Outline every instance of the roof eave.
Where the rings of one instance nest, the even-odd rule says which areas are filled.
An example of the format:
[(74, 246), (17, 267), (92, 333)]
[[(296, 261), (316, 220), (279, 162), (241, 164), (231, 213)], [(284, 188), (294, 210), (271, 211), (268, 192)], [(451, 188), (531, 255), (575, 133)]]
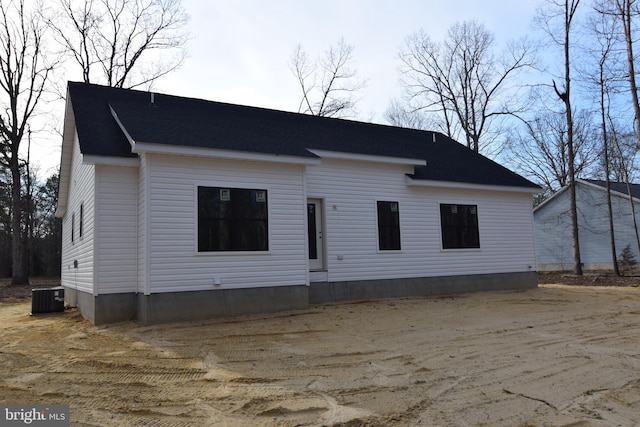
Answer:
[(452, 189), (467, 189), (487, 191), (496, 191), (517, 193), (534, 194), (541, 192), (540, 187), (523, 187), (519, 186), (497, 185), (478, 184), (474, 183), (460, 182), (446, 181), (428, 180), (414, 179), (407, 175), (405, 179), (407, 185), (411, 186), (424, 187), (449, 188)]
[[(554, 193), (535, 208), (534, 212), (538, 211), (548, 204), (554, 200), (560, 195), (569, 189), (569, 185), (566, 185)], [(578, 183), (583, 184), (591, 188), (601, 191), (606, 191), (606, 187), (601, 186), (578, 178), (576, 181)], [(612, 194), (628, 199), (629, 195), (625, 193), (619, 192), (615, 190), (611, 190)], [(631, 196), (634, 202), (640, 202), (638, 198)]]
[(66, 213), (67, 205), (67, 201), (69, 190), (72, 159), (73, 153), (73, 146), (76, 135), (76, 129), (75, 118), (69, 92), (67, 90), (67, 95), (65, 107), (65, 114), (62, 145), (59, 177), (58, 200), (58, 204), (54, 215), (59, 218), (63, 218)]
[[(576, 181), (592, 188), (597, 189), (601, 191), (606, 191), (606, 186), (604, 187), (594, 183), (581, 179), (576, 179)], [(623, 198), (628, 199), (630, 195), (627, 193), (622, 192), (612, 189), (610, 189), (611, 193)], [(635, 197), (636, 196), (631, 195), (632, 199), (636, 201), (640, 202), (640, 199)]]
[(308, 157), (289, 155), (283, 155), (264, 153), (219, 149), (203, 147), (182, 146), (144, 142), (134, 142), (133, 149), (133, 153), (150, 153), (176, 155), (192, 156), (216, 158), (242, 160), (307, 165), (316, 165), (321, 163), (319, 157)]
[(423, 159), (398, 157), (364, 154), (345, 152), (341, 152), (326, 150), (307, 148), (308, 151), (319, 157), (344, 160), (373, 162), (417, 166), (427, 166), (427, 161)]
[(140, 163), (139, 157), (122, 157), (114, 156), (92, 155), (86, 155), (82, 155), (82, 163), (92, 165), (110, 166), (127, 167), (138, 167)]

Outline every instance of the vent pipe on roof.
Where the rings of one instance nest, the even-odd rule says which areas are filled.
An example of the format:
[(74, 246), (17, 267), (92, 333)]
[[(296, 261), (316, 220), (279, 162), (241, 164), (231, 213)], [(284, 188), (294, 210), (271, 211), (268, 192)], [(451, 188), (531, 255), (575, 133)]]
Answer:
[(155, 105), (154, 100), (155, 102), (155, 97), (153, 92), (150, 92), (150, 105)]
[(436, 135), (434, 131), (432, 134), (432, 142), (435, 143), (436, 141)]

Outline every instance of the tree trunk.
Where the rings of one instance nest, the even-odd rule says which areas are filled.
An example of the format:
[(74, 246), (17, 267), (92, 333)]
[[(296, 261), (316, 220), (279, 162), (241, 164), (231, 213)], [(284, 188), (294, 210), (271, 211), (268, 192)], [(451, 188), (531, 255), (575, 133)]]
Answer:
[(9, 164), (12, 177), (12, 215), (11, 219), (12, 235), (12, 285), (21, 285), (28, 284), (28, 276), (25, 272), (24, 263), (24, 251), (22, 231), (22, 209), (21, 186), (21, 181), (17, 150), (12, 150), (12, 152)]
[(569, 9), (569, 0), (565, 0), (565, 41), (564, 45), (565, 65), (565, 94), (558, 94), (565, 104), (567, 124), (568, 166), (570, 193), (570, 205), (572, 228), (572, 234), (574, 258), (574, 273), (577, 275), (583, 275), (581, 260), (579, 240), (579, 232), (576, 196), (575, 157), (573, 135), (573, 121), (570, 97), (570, 55), (569, 44), (571, 22), (579, 0), (573, 1)]
[[(570, 207), (572, 227), (572, 237), (574, 257), (574, 274), (579, 275), (583, 275), (579, 242), (578, 217), (577, 213), (576, 192), (576, 183), (575, 178), (572, 177), (569, 184), (570, 188), (570, 195), (571, 203)], [(570, 175), (573, 177), (573, 168), (570, 164)]]
[(620, 272), (617, 259), (617, 254), (615, 238), (615, 232), (613, 216), (611, 193), (610, 170), (609, 149), (608, 138), (607, 121), (608, 103), (605, 105), (605, 89), (604, 70), (605, 56), (600, 60), (599, 73), (600, 101), (601, 124), (603, 139), (603, 144), (604, 162), (607, 200), (611, 250), (613, 271), (615, 276), (620, 276)]
[(634, 60), (632, 31), (631, 26), (631, 6), (632, 0), (623, 0), (622, 3), (616, 1), (623, 27), (627, 56), (628, 78), (634, 111), (634, 119), (637, 142), (638, 147), (640, 147), (640, 103), (638, 98)]
[(639, 255), (640, 253), (640, 236), (639, 229), (636, 217), (635, 206), (634, 198), (633, 198), (631, 190), (629, 177), (627, 175), (626, 179), (626, 183), (628, 195), (628, 198), (630, 205), (631, 210), (636, 241)]
[[(615, 234), (613, 216), (611, 194), (611, 188), (610, 184), (608, 158), (608, 154), (605, 154), (605, 162), (606, 184), (609, 224), (610, 234), (611, 250), (613, 267), (613, 271), (615, 276), (620, 276), (620, 272), (617, 260), (617, 253), (615, 239)], [(605, 150), (608, 149), (605, 135)]]
[(636, 215), (634, 198), (631, 190), (630, 175), (621, 149), (619, 143), (617, 136), (613, 141), (619, 157), (622, 163), (622, 169), (624, 180), (626, 184), (627, 191), (629, 204), (630, 204), (631, 214), (636, 242), (638, 252), (640, 255), (640, 234)]

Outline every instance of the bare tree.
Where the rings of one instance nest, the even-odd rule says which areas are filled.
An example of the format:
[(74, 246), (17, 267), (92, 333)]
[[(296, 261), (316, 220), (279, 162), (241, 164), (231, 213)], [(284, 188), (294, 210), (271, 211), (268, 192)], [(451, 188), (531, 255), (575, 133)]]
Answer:
[(297, 79), (303, 94), (297, 111), (313, 115), (330, 117), (339, 116), (343, 117), (355, 114), (355, 109), (357, 101), (357, 95), (366, 85), (366, 81), (358, 78), (356, 70), (352, 68), (353, 62), (353, 46), (345, 43), (344, 39), (340, 39), (336, 46), (332, 45), (325, 53), (316, 60), (312, 60), (299, 44), (292, 53), (290, 65), (293, 73)]
[(604, 14), (596, 14), (592, 21), (592, 29), (595, 34), (598, 46), (598, 69), (597, 76), (592, 80), (598, 90), (599, 96), (598, 104), (600, 113), (602, 144), (602, 154), (605, 178), (610, 239), (613, 271), (616, 276), (620, 276), (620, 270), (618, 265), (615, 236), (615, 230), (611, 194), (610, 167), (609, 129), (608, 131), (611, 101), (610, 96), (611, 90), (617, 79), (616, 74), (610, 71), (611, 57), (616, 44), (616, 37), (614, 28), (611, 18)]
[(627, 75), (631, 96), (634, 113), (635, 128), (637, 139), (637, 144), (640, 148), (640, 103), (638, 97), (638, 88), (636, 82), (636, 75), (634, 62), (635, 60), (633, 48), (634, 41), (633, 36), (632, 17), (640, 14), (635, 0), (615, 0), (615, 5), (623, 31), (627, 56), (627, 63), (628, 69)]
[[(574, 257), (574, 274), (583, 275), (581, 262), (578, 227), (575, 180), (576, 176), (575, 167), (575, 156), (573, 112), (571, 102), (571, 57), (570, 53), (571, 41), (570, 37), (572, 26), (580, 0), (547, 0), (547, 4), (540, 7), (538, 11), (539, 21), (551, 39), (562, 47), (563, 53), (563, 88), (559, 90), (554, 80), (553, 87), (556, 94), (563, 104), (567, 127), (567, 139), (568, 169), (570, 197), (570, 215), (571, 219)], [(557, 33), (551, 28), (552, 22), (561, 20), (561, 25)]]
[(99, 83), (114, 87), (132, 88), (137, 87), (150, 87), (154, 81), (180, 67), (184, 59), (184, 46), (187, 40), (187, 34), (184, 28), (188, 21), (188, 17), (184, 11), (179, 0), (60, 0), (61, 8), (60, 16), (50, 21), (50, 25), (54, 30), (57, 40), (72, 59), (81, 69), (84, 83)]
[(500, 56), (494, 55), (494, 35), (478, 22), (473, 21), (454, 24), (449, 30), (443, 43), (436, 43), (424, 32), (417, 32), (407, 38), (399, 56), (402, 62), (401, 81), (414, 108), (439, 117), (439, 130), (456, 139), (461, 135), (470, 149), (479, 152), (482, 140), (488, 138), (488, 130), (497, 117), (513, 113), (521, 109), (512, 102), (519, 97), (513, 95), (518, 90), (514, 79), (520, 71), (533, 67), (534, 51), (531, 44), (524, 40), (509, 45), (507, 50)]
[(28, 273), (24, 263), (24, 242), (22, 236), (23, 209), (21, 205), (21, 162), (19, 156), (20, 147), (28, 131), (28, 126), (43, 98), (48, 81), (55, 65), (46, 58), (45, 34), (46, 28), (39, 12), (25, 9), (25, 1), (0, 0), (0, 102), (3, 106), (0, 110), (0, 146), (3, 165), (11, 171), (11, 179), (12, 277), (12, 284), (28, 284)]
[(427, 119), (430, 117), (420, 113), (419, 111), (412, 109), (402, 102), (395, 99), (389, 103), (389, 105), (385, 111), (384, 116), (388, 123), (394, 126), (415, 129), (428, 130), (432, 124), (436, 125)]
[(638, 176), (638, 170), (634, 158), (637, 154), (637, 149), (635, 132), (630, 129), (626, 132), (621, 130), (623, 127), (611, 117), (607, 117), (609, 125), (608, 128), (610, 144), (608, 144), (609, 152), (608, 156), (609, 160), (609, 170), (612, 180), (618, 182), (628, 182), (630, 183), (637, 182)]
[[(633, 157), (625, 155), (623, 146), (631, 144), (624, 144), (625, 137), (617, 133), (615, 127), (612, 127), (613, 150), (617, 151), (618, 156), (617, 157), (619, 161), (623, 179), (619, 181), (626, 183), (629, 205), (630, 203), (631, 216), (634, 228), (638, 253), (640, 253), (640, 232), (636, 216), (635, 203), (631, 187), (631, 177), (633, 173), (633, 164), (632, 166)], [(631, 159), (631, 162), (627, 162), (627, 158)], [(635, 149), (637, 145), (633, 144)]]
[[(541, 113), (532, 120), (524, 122), (523, 132), (514, 130), (509, 138), (509, 148), (507, 156), (520, 172), (540, 184), (545, 189), (545, 195), (549, 195), (563, 187), (569, 184), (569, 170), (566, 115), (551, 112)], [(589, 175), (592, 168), (596, 162), (595, 130), (592, 123), (592, 117), (589, 112), (582, 110), (574, 119), (574, 150), (575, 154), (574, 167), (577, 176)]]

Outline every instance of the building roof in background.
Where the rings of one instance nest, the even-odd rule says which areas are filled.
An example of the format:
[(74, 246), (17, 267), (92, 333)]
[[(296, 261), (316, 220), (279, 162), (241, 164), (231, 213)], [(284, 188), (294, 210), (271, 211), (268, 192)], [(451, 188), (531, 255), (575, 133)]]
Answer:
[[(611, 190), (620, 193), (624, 194), (629, 195), (629, 189), (630, 188), (631, 195), (632, 197), (640, 199), (640, 184), (630, 184), (628, 189), (627, 184), (622, 182), (610, 182), (610, 186)], [(583, 181), (599, 186), (606, 189), (606, 181), (602, 180), (597, 180), (583, 179)]]

